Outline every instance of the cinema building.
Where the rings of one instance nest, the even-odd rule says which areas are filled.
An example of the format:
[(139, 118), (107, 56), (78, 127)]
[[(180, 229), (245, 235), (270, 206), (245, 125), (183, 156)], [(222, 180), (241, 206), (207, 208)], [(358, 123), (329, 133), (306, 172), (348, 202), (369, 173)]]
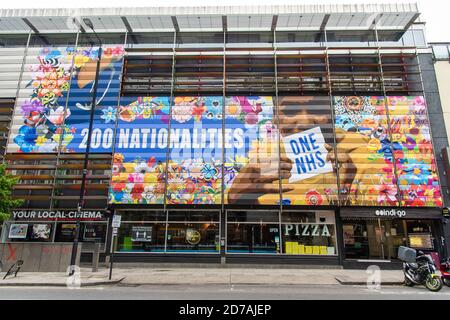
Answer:
[[(13, 194), (24, 203), (3, 226), (1, 242), (72, 242), (77, 219), (82, 222), (79, 237), (86, 260), (95, 242), (100, 243), (104, 257), (113, 250), (119, 262), (157, 262), (291, 264), (356, 266), (377, 263), (384, 266), (396, 265), (397, 247), (403, 245), (446, 255), (449, 239), (442, 209), (449, 204), (444, 151), (448, 142), (433, 63), (433, 54), (425, 39), (424, 25), (416, 4), (348, 5), (152, 8), (0, 10), (0, 98), (5, 162), (10, 173), (20, 177)], [(112, 241), (111, 215), (122, 216), (116, 239)], [(83, 179), (84, 159), (88, 153), (87, 175)]]

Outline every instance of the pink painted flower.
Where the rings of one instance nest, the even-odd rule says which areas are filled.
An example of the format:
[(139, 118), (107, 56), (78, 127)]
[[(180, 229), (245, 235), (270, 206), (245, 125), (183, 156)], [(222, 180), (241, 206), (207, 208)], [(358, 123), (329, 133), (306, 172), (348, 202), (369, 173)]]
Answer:
[(250, 112), (245, 117), (245, 123), (250, 125), (254, 125), (257, 124), (258, 120), (258, 115), (256, 113)]

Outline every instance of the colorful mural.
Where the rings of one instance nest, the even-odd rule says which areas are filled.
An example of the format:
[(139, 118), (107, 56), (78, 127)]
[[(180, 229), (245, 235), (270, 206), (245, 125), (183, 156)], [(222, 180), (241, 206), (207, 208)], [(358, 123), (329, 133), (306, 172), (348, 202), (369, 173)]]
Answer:
[(112, 182), (109, 195), (111, 203), (136, 204), (164, 204), (166, 160), (170, 103), (170, 97), (143, 97), (135, 99), (126, 98), (122, 101), (124, 105), (120, 107), (117, 114), (118, 118), (118, 130), (116, 135)]
[[(98, 52), (98, 48), (46, 48), (42, 49), (36, 59), (38, 63), (29, 65), (29, 70), (32, 74), (32, 78), (25, 89), (32, 89), (29, 99), (21, 100), (14, 116), (12, 133), (7, 152), (38, 153), (45, 153), (58, 152), (60, 146), (62, 151), (75, 152), (81, 152), (86, 148), (79, 144), (86, 135), (88, 118), (90, 106), (86, 105), (81, 106), (82, 101), (91, 99), (92, 86), (95, 75), (95, 70)], [(106, 48), (102, 57), (98, 97), (102, 92), (102, 83), (105, 76), (103, 71), (112, 63), (123, 58), (123, 47)], [(103, 96), (112, 89), (110, 84), (103, 89)], [(118, 87), (114, 94), (115, 105), (117, 105)], [(68, 104), (70, 108), (66, 108), (67, 98), (70, 94)], [(101, 108), (96, 113), (105, 113)], [(120, 77), (120, 70), (118, 70), (116, 77)], [(111, 130), (111, 146), (113, 136)], [(84, 122), (79, 120), (85, 118)]]
[[(222, 185), (225, 204), (252, 204), (275, 205), (281, 202), (285, 205), (333, 205), (340, 201), (341, 205), (376, 206), (442, 206), (442, 201), (424, 97), (334, 97), (334, 138), (328, 97), (280, 97), (279, 119), (274, 118), (273, 97), (227, 97), (224, 102), (222, 97), (175, 97), (171, 109), (169, 97), (152, 97), (128, 98), (117, 111), (120, 75), (124, 52), (122, 47), (106, 48), (100, 65), (99, 86), (91, 148), (91, 152), (111, 152), (114, 143), (116, 150), (110, 198), (111, 203), (162, 204), (165, 197), (168, 204), (222, 204)], [(36, 64), (28, 65), (33, 77), (26, 87), (31, 93), (28, 99), (20, 100), (15, 112), (8, 152), (83, 152), (86, 147), (91, 98), (98, 48), (53, 48), (40, 50)], [(116, 136), (113, 130), (117, 120), (119, 125)], [(336, 164), (339, 164), (339, 182), (336, 176)], [(222, 131), (226, 138), (222, 142)]]
[(336, 205), (338, 200), (338, 192), (335, 163), (336, 158), (331, 111), (331, 105), (329, 97), (303, 97), (287, 96), (278, 98), (279, 108), (279, 119), (281, 139), (281, 169), (286, 168), (285, 160), (291, 160), (293, 168), (287, 174), (282, 181), (282, 200), (284, 205), (309, 205), (313, 206), (330, 205)]
[(347, 97), (334, 97), (335, 124), (338, 158), (340, 168), (339, 172), (341, 199), (342, 205), (371, 206), (398, 206), (398, 194), (394, 168), (394, 164), (390, 138), (384, 97), (371, 96), (373, 97), (349, 96)]
[[(166, 195), (166, 204), (220, 204), (223, 198), (225, 204), (276, 205), (281, 202), (286, 205), (324, 206), (340, 204), (346, 206), (437, 206), (442, 205), (430, 138), (425, 106), (421, 97), (392, 97), (386, 102), (384, 97), (334, 97), (335, 122), (333, 127), (329, 97), (279, 97), (279, 120), (274, 117), (273, 97), (237, 97), (226, 97), (224, 105), (221, 97), (175, 97), (171, 108), (169, 97), (144, 97), (131, 99), (120, 107), (115, 146), (114, 169), (110, 197), (111, 203), (140, 204), (162, 204)], [(401, 187), (398, 191), (397, 176)], [(336, 175), (339, 167), (339, 181)]]
[(433, 148), (427, 112), (427, 107), (424, 98), (420, 96), (408, 97), (402, 96), (400, 97), (388, 97), (387, 100), (390, 116), (390, 127), (392, 135), (394, 154), (399, 184), (401, 199), (401, 205), (411, 207), (442, 207), (442, 199)]

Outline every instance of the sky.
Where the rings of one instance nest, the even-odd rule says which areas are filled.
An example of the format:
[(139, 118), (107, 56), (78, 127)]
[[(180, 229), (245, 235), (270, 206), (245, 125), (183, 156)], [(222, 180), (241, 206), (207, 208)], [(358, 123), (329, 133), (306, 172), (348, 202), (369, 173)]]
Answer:
[[(450, 20), (448, 14), (450, 11), (450, 1), (436, 0), (413, 0), (409, 1), (401, 0), (301, 0), (209, 0), (166, 0), (162, 1), (158, 0), (131, 0), (129, 6), (135, 7), (146, 6), (202, 6), (233, 5), (269, 5), (278, 4), (282, 5), (309, 4), (344, 4), (367, 3), (412, 3), (417, 2), (422, 13), (421, 20), (426, 22), (427, 38), (428, 42), (450, 42), (450, 35), (446, 31), (450, 30)], [(72, 8), (83, 7), (114, 7), (127, 6), (123, 0), (87, 0), (65, 1), (45, 0), (19, 0), (9, 1), (3, 0), (0, 8)]]

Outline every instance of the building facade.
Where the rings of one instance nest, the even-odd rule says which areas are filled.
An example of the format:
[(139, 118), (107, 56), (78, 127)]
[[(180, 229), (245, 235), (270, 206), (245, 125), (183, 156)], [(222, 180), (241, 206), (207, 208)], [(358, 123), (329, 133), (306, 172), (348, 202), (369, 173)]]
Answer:
[[(79, 238), (86, 253), (99, 241), (105, 254), (115, 250), (118, 261), (152, 261), (296, 264), (338, 264), (349, 266), (359, 263), (396, 261), (398, 246), (405, 245), (446, 255), (446, 234), (442, 211), (449, 199), (442, 151), (448, 144), (431, 51), (426, 42), (418, 8), (413, 4), (391, 5), (147, 8), (71, 10), (0, 10), (0, 100), (12, 114), (5, 139), (8, 170), (21, 178), (13, 194), (25, 202), (3, 226), (2, 242), (71, 242), (74, 238), (75, 221), (82, 220)], [(91, 139), (86, 189), (79, 209), (83, 180), (83, 163), (88, 143)], [(111, 214), (121, 215), (122, 224), (112, 242)], [(89, 128), (95, 79), (99, 81), (90, 139)]]

